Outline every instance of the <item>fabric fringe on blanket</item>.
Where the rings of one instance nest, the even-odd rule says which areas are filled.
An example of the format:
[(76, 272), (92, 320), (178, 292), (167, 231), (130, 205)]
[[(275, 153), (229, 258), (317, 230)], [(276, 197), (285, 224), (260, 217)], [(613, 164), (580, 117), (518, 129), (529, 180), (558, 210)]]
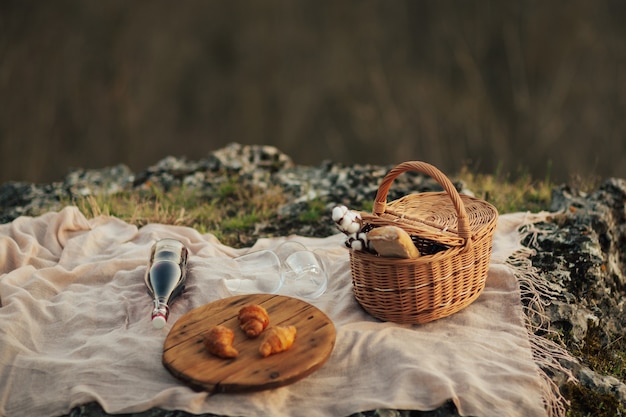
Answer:
[(527, 240), (529, 245), (520, 249), (508, 258), (507, 262), (515, 271), (515, 275), (519, 283), (525, 324), (527, 329), (533, 357), (539, 368), (539, 372), (542, 382), (544, 405), (549, 417), (565, 417), (569, 403), (561, 394), (558, 386), (548, 373), (560, 373), (569, 381), (577, 381), (571, 370), (562, 365), (563, 362), (578, 363), (577, 359), (570, 354), (565, 348), (553, 340), (546, 338), (545, 335), (552, 335), (556, 333), (550, 327), (550, 321), (545, 312), (545, 308), (558, 294), (549, 285), (537, 269), (532, 264), (531, 258), (536, 252), (537, 235), (545, 232), (535, 226), (534, 222), (520, 226), (520, 242)]

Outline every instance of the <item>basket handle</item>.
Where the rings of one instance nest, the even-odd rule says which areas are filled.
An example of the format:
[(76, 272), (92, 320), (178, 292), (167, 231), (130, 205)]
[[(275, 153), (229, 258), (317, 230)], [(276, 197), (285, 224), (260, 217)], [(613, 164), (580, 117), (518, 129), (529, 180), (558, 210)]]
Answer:
[(374, 204), (373, 210), (374, 214), (379, 215), (383, 214), (385, 210), (387, 202), (387, 195), (392, 183), (396, 177), (407, 171), (415, 171), (429, 175), (440, 184), (449, 196), (458, 215), (458, 228), (457, 233), (460, 238), (465, 239), (466, 243), (470, 242), (471, 231), (466, 210), (463, 202), (456, 188), (444, 173), (431, 164), (419, 161), (409, 161), (402, 163), (391, 169), (383, 179), (378, 189)]

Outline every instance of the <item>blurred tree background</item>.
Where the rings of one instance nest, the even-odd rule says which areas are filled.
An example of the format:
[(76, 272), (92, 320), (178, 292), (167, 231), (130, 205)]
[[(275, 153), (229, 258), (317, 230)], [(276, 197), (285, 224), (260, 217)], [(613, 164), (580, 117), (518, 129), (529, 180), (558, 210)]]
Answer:
[(317, 164), (325, 159), (346, 163), (395, 163), (410, 159), (426, 160), (452, 174), (464, 166), (479, 172), (527, 173), (566, 182), (572, 175), (626, 178), (626, 2), (619, 0), (397, 0), (289, 0), (133, 1), (111, 0), (1, 0), (0, 9), (0, 182), (19, 180), (40, 182), (60, 180), (71, 167), (96, 168), (124, 163), (138, 172), (169, 154), (196, 160), (230, 142), (274, 145), (302, 164)]

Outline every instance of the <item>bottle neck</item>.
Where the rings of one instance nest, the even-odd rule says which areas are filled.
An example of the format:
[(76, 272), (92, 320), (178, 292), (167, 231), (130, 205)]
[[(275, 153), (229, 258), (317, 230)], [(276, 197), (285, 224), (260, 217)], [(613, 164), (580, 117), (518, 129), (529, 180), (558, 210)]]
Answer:
[(154, 307), (152, 313), (152, 320), (155, 325), (163, 323), (167, 321), (169, 314), (169, 308), (164, 299), (160, 298), (154, 300)]

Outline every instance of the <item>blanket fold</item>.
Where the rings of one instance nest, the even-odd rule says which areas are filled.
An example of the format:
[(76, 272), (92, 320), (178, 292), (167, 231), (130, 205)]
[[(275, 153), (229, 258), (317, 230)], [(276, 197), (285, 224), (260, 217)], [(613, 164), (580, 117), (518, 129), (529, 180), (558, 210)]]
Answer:
[[(253, 248), (235, 249), (221, 244), (216, 238), (185, 227), (154, 224), (139, 228), (112, 217), (85, 218), (76, 207), (34, 218), (22, 217), (0, 228), (0, 416), (55, 416), (68, 413), (74, 406), (97, 400), (109, 414), (139, 412), (155, 407), (201, 413), (246, 416), (340, 416), (377, 408), (431, 410), (452, 399), (461, 415), (527, 417), (547, 415), (545, 383), (535, 362), (524, 320), (515, 268), (505, 261), (520, 248), (518, 227), (526, 220), (523, 213), (501, 216), (496, 232), (491, 266), (485, 289), (476, 302), (455, 315), (416, 327), (378, 321), (364, 312), (353, 298), (347, 248), (342, 246), (343, 234), (318, 239), (295, 236), (259, 240)], [(256, 250), (274, 249), (287, 239), (296, 240), (323, 256), (329, 277), (328, 289), (319, 299), (307, 300), (332, 318), (337, 330), (336, 346), (326, 365), (305, 379), (282, 388), (248, 394), (216, 394), (193, 391), (169, 374), (161, 363), (163, 341), (174, 322), (191, 309), (229, 295), (225, 281), (228, 275), (220, 271), (222, 261)], [(142, 280), (153, 241), (166, 237), (179, 239), (190, 248), (189, 271), (186, 290), (172, 305), (169, 322), (163, 330), (155, 330), (149, 321), (152, 304)]]

